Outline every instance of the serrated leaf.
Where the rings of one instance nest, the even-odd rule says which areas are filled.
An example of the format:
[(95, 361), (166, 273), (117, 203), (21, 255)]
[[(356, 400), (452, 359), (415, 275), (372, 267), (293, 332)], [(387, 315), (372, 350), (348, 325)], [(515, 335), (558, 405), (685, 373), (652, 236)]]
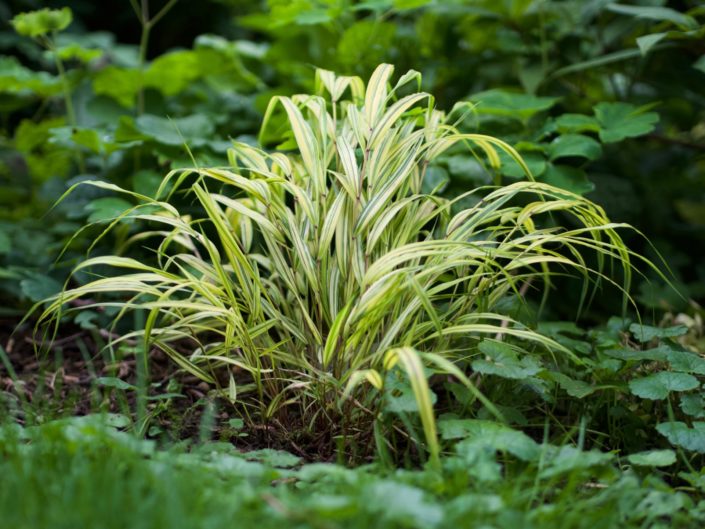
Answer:
[(86, 48), (74, 43), (68, 45), (62, 46), (57, 49), (56, 53), (58, 53), (60, 59), (64, 61), (75, 60), (79, 61), (83, 63), (88, 63), (101, 57), (104, 53), (101, 49)]
[(687, 394), (680, 395), (680, 407), (683, 412), (692, 417), (699, 418), (705, 418), (705, 400), (701, 393), (691, 393)]
[(584, 381), (574, 379), (560, 372), (549, 372), (548, 376), (557, 383), (570, 396), (580, 399), (585, 397), (593, 393), (597, 389)]
[(24, 36), (28, 36), (34, 38), (56, 32), (61, 31), (70, 25), (72, 21), (72, 13), (70, 8), (65, 7), (61, 9), (43, 9), (19, 14), (14, 17), (11, 22), (17, 33)]
[(668, 352), (667, 359), (673, 370), (694, 374), (705, 375), (705, 358), (703, 358), (698, 354), (688, 351), (683, 351), (673, 350)]
[(665, 449), (661, 450), (652, 450), (629, 455), (627, 459), (631, 464), (639, 466), (657, 467), (670, 466), (676, 462), (676, 455), (674, 451), (669, 449)]
[(486, 359), (480, 359), (472, 362), (472, 367), (475, 372), (486, 374), (495, 375), (504, 378), (522, 380), (537, 374), (543, 370), (541, 364), (534, 358), (530, 356), (526, 356), (520, 359), (512, 356), (502, 354)]
[(539, 456), (540, 448), (536, 442), (521, 431), (515, 430), (505, 425), (492, 421), (472, 419), (439, 419), (438, 424), (442, 439), (465, 439), (456, 445), (456, 452), (461, 453), (475, 450), (481, 447), (487, 447), (497, 451), (507, 452), (524, 461), (533, 461)]
[[(385, 397), (385, 411), (397, 413), (419, 413), (419, 406), (411, 385), (407, 378), (403, 377), (401, 372), (397, 370), (391, 370), (387, 375), (384, 383)], [(437, 397), (434, 391), (430, 391), (431, 403), (435, 404)]]
[(611, 357), (626, 361), (644, 361), (642, 360), (665, 362), (667, 359), (668, 353), (672, 350), (668, 347), (660, 346), (658, 347), (641, 351), (642, 350), (626, 349), (628, 348), (618, 349), (613, 349), (605, 351), (605, 354)]
[(97, 312), (89, 310), (83, 310), (77, 314), (74, 319), (74, 323), (83, 329), (95, 329), (96, 325), (92, 322), (99, 316)]
[(545, 468), (539, 473), (539, 477), (544, 479), (567, 473), (571, 473), (577, 470), (587, 469), (593, 467), (606, 465), (613, 459), (613, 455), (609, 453), (600, 452), (596, 450), (584, 451), (572, 446), (566, 445), (556, 450), (553, 454), (549, 454), (546, 458)]
[(705, 453), (705, 422), (699, 421), (693, 422), (692, 428), (680, 421), (660, 423), (656, 427), (657, 431), (666, 437), (673, 445), (682, 447), (688, 450)]
[(654, 130), (656, 124), (659, 120), (658, 114), (654, 112), (646, 112), (630, 104), (618, 102), (614, 103), (603, 102), (596, 105), (594, 111), (601, 128), (599, 132), (600, 139), (605, 143), (619, 142), (627, 138), (636, 137), (646, 134)]
[(686, 334), (688, 330), (684, 325), (680, 325), (664, 328), (638, 324), (634, 322), (629, 328), (630, 331), (638, 341), (645, 343), (657, 338), (664, 338), (681, 336)]
[(249, 460), (258, 461), (266, 465), (282, 468), (288, 468), (296, 466), (301, 462), (301, 458), (285, 451), (272, 449), (261, 449), (258, 450), (247, 452), (246, 457)]
[(632, 393), (639, 397), (654, 400), (661, 400), (666, 398), (670, 392), (677, 391), (688, 391), (697, 388), (699, 384), (698, 380), (694, 377), (686, 373), (681, 373), (662, 371), (643, 378), (636, 379), (629, 381), (629, 387)]
[(495, 375), (504, 378), (523, 380), (539, 373), (544, 369), (541, 363), (532, 356), (524, 355), (520, 358), (516, 349), (504, 343), (493, 340), (484, 340), (479, 344), (478, 348), (487, 358), (476, 360), (472, 363), (472, 367), (476, 372), (491, 375)]

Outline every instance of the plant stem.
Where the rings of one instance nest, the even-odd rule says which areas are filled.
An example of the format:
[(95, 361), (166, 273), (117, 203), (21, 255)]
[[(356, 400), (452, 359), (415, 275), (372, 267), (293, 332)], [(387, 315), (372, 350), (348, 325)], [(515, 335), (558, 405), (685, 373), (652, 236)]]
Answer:
[[(61, 82), (68, 121), (73, 130), (77, 127), (77, 123), (72, 101), (71, 96), (71, 92), (63, 63), (58, 54), (58, 50), (53, 46), (54, 39), (52, 38), (51, 40), (47, 39), (47, 46), (54, 58), (55, 65), (57, 69)], [(85, 174), (85, 164), (80, 147), (76, 147), (76, 156), (80, 172)]]
[(139, 79), (138, 102), (137, 113), (141, 116), (144, 112), (144, 79), (146, 56), (151, 26), (148, 22), (142, 25), (142, 30), (139, 51)]
[(137, 0), (130, 0), (133, 8), (139, 20), (142, 27), (139, 49), (139, 82), (138, 99), (137, 114), (141, 116), (144, 112), (144, 78), (150, 34), (151, 30), (171, 9), (179, 0), (169, 0), (157, 13), (154, 17), (150, 19), (149, 12), (149, 0), (142, 0), (138, 10)]

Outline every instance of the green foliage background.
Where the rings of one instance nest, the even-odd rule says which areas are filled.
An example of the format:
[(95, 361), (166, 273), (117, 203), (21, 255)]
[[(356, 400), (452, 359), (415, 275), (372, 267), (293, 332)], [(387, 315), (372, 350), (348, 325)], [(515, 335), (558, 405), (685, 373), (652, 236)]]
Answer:
[[(0, 88), (3, 123), (0, 153), (0, 276), (5, 297), (11, 308), (54, 292), (86, 245), (78, 239), (64, 261), (49, 272), (56, 251), (85, 219), (98, 220), (127, 207), (123, 199), (87, 192), (77, 194), (46, 218), (42, 218), (50, 205), (71, 183), (88, 178), (115, 182), (143, 192), (152, 190), (165, 170), (192, 163), (182, 144), (187, 143), (198, 164), (223, 164), (230, 138), (246, 140), (256, 131), (270, 96), (311, 90), (314, 66), (367, 78), (377, 63), (391, 62), (401, 71), (413, 68), (423, 73), (424, 88), (435, 95), (442, 109), (461, 99), (477, 103), (476, 112), (461, 125), (467, 130), (497, 135), (517, 146), (538, 179), (582, 193), (604, 205), (612, 219), (633, 223), (651, 239), (670, 265), (683, 298), (657, 283), (641, 285), (640, 300), (648, 307), (682, 312), (688, 298), (701, 299), (705, 294), (701, 247), (705, 247), (704, 106), (701, 87), (705, 77), (703, 9), (692, 2), (637, 1), (628, 5), (607, 1), (351, 1), (347, 0), (242, 2), (219, 0), (201, 4), (151, 2), (152, 18), (167, 4), (170, 10), (149, 29), (147, 45), (139, 46), (142, 25), (127, 1), (98, 7), (84, 2), (2, 2), (0, 14), (5, 22), (0, 41)], [(512, 181), (522, 175), (510, 163), (499, 173), (466, 156), (450, 156), (435, 168), (434, 177), (451, 196), (483, 183)], [(74, 11), (72, 22), (64, 31), (32, 38), (16, 34), (8, 20), (19, 11), (67, 5)], [(614, 314), (611, 300), (597, 309)], [(649, 251), (642, 240), (633, 240), (634, 248)], [(57, 69), (57, 56), (66, 74), (62, 78)], [(556, 301), (557, 316), (567, 314)]]

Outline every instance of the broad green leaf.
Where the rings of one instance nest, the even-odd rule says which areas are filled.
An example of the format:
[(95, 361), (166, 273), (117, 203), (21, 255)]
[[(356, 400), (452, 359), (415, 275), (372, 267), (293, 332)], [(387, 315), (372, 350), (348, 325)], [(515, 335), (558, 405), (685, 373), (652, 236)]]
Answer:
[(181, 92), (192, 84), (204, 74), (201, 70), (197, 53), (189, 50), (182, 50), (161, 55), (153, 61), (145, 71), (144, 80), (145, 86), (155, 88), (167, 96), (173, 96)]
[(16, 94), (29, 91), (45, 97), (59, 93), (62, 88), (60, 79), (46, 72), (34, 71), (20, 64), (16, 57), (0, 57), (0, 92)]
[(657, 431), (663, 435), (674, 445), (693, 451), (701, 453), (705, 453), (705, 422), (701, 421), (693, 421), (692, 428), (680, 421), (659, 423), (656, 427)]
[(63, 46), (57, 49), (56, 53), (58, 53), (60, 59), (64, 61), (75, 60), (79, 61), (83, 63), (88, 63), (97, 59), (103, 56), (104, 52), (99, 49), (85, 48), (77, 44), (70, 44), (72, 45)]
[(377, 520), (382, 520), (380, 527), (416, 527), (433, 529), (438, 526), (443, 519), (443, 511), (440, 505), (432, 502), (426, 498), (426, 494), (422, 489), (389, 479), (384, 479), (372, 483), (364, 489), (361, 499), (367, 510), (377, 515)]
[(302, 25), (311, 25), (324, 24), (330, 22), (332, 19), (330, 15), (326, 9), (315, 9), (303, 12), (298, 15), (295, 19), (296, 23)]
[(62, 284), (49, 276), (36, 274), (27, 279), (20, 280), (20, 287), (24, 295), (32, 301), (37, 302), (47, 299), (58, 293), (62, 290)]
[(661, 346), (647, 350), (621, 349), (612, 349), (605, 351), (606, 355), (626, 361), (641, 361), (645, 360), (652, 361), (665, 362), (671, 349), (665, 346)]
[(107, 426), (120, 429), (127, 428), (132, 425), (132, 419), (128, 416), (124, 414), (109, 413), (100, 418), (104, 421)]
[(163, 179), (157, 172), (150, 170), (141, 170), (134, 174), (132, 178), (132, 189), (139, 194), (150, 197), (155, 197)]
[[(384, 409), (389, 412), (400, 413), (419, 413), (419, 406), (410, 383), (406, 378), (402, 377), (402, 372), (398, 370), (392, 370), (387, 375), (384, 383), (386, 403)], [(438, 396), (430, 390), (431, 401), (434, 405)]]
[(629, 455), (627, 459), (630, 463), (637, 466), (660, 467), (673, 465), (676, 461), (676, 455), (674, 451), (669, 449), (665, 449), (661, 450), (652, 450)]
[(578, 134), (565, 134), (556, 138), (548, 147), (549, 158), (553, 160), (564, 157), (578, 157), (585, 158), (589, 160), (597, 160), (602, 154), (602, 149), (600, 144), (594, 139), (584, 135)]
[(597, 388), (581, 380), (577, 380), (559, 372), (552, 371), (548, 373), (548, 377), (555, 381), (570, 396), (581, 399), (595, 392)]
[(245, 457), (249, 460), (258, 461), (274, 467), (285, 468), (293, 467), (301, 463), (301, 458), (285, 451), (266, 448), (247, 452)]
[(688, 330), (684, 325), (680, 325), (664, 328), (638, 324), (634, 323), (629, 328), (630, 331), (639, 342), (644, 343), (648, 342), (656, 338), (664, 338), (681, 336), (686, 334)]
[(121, 198), (114, 197), (103, 197), (92, 201), (85, 206), (85, 210), (90, 213), (88, 220), (90, 222), (94, 222), (110, 220), (119, 216), (134, 205)]
[(599, 132), (600, 126), (595, 117), (581, 114), (575, 114), (567, 113), (556, 118), (555, 122), (558, 132), (563, 134), (568, 133), (595, 132)]
[(435, 190), (438, 193), (442, 192), (447, 186), (450, 181), (450, 178), (447, 171), (443, 167), (435, 166), (429, 166), (426, 171), (425, 177), (422, 184), (422, 192), (426, 193), (430, 193)]
[(577, 194), (582, 195), (591, 191), (595, 188), (594, 184), (588, 180), (587, 175), (582, 169), (564, 165), (557, 165), (549, 163), (544, 173), (540, 176), (539, 180), (551, 185), (571, 192)]
[(541, 97), (520, 93), (516, 93), (498, 89), (494, 89), (473, 95), (470, 100), (477, 104), (475, 111), (481, 115), (493, 115), (525, 120), (540, 112), (548, 110), (558, 102), (559, 98), (547, 97)]
[(388, 61), (390, 52), (394, 47), (394, 41), (397, 27), (394, 23), (378, 20), (365, 19), (354, 23), (344, 30), (338, 41), (336, 57), (340, 64), (354, 72), (361, 70), (370, 70), (377, 65)]
[(99, 71), (95, 76), (93, 82), (93, 89), (97, 95), (104, 95), (113, 98), (126, 108), (132, 108), (134, 104), (136, 95), (138, 93), (140, 84), (140, 74), (138, 70), (110, 65)]
[(473, 370), (479, 373), (495, 375), (503, 378), (523, 380), (537, 374), (544, 369), (541, 365), (532, 355), (524, 355), (520, 358), (514, 349), (500, 342), (486, 340), (480, 343), (479, 348), (486, 358), (473, 361), (472, 366)]
[(215, 124), (206, 115), (196, 114), (181, 118), (168, 119), (152, 115), (146, 114), (135, 119), (135, 129), (143, 135), (152, 139), (158, 143), (175, 146), (180, 146), (185, 143), (191, 147), (198, 147), (206, 144), (213, 135)]
[[(447, 167), (455, 182), (470, 183), (476, 185), (486, 185), (492, 183), (492, 176), (487, 170), (475, 157), (468, 155), (456, 155), (447, 158)], [(519, 165), (507, 156), (507, 159), (510, 160), (521, 174), (516, 178), (520, 178), (524, 176)], [(531, 168), (530, 162), (525, 156), (524, 159)]]
[(98, 318), (98, 313), (94, 311), (85, 310), (80, 312), (76, 315), (74, 319), (74, 323), (83, 329), (95, 329), (97, 324), (93, 322)]
[(610, 103), (605, 102), (597, 104), (594, 111), (601, 128), (599, 134), (601, 140), (605, 143), (612, 143), (621, 141), (627, 138), (636, 137), (646, 134), (654, 130), (656, 124), (659, 120), (658, 114), (654, 112), (647, 112), (632, 105), (627, 103)]
[(524, 461), (533, 461), (540, 455), (540, 447), (535, 441), (521, 431), (515, 430), (505, 425), (493, 421), (470, 419), (442, 419), (437, 422), (443, 439), (465, 439), (456, 444), (456, 452), (461, 453), (474, 450), (480, 447), (485, 447), (498, 451), (507, 452)]
[(666, 398), (670, 392), (688, 391), (699, 387), (699, 383), (697, 379), (690, 374), (674, 372), (662, 371), (643, 378), (636, 379), (629, 381), (629, 387), (632, 393), (639, 397), (654, 400), (661, 400)]
[(43, 9), (19, 14), (14, 17), (11, 22), (17, 32), (21, 35), (36, 38), (44, 35), (61, 31), (69, 26), (72, 21), (72, 13), (70, 8), (66, 7), (60, 9)]
[(612, 454), (601, 452), (596, 450), (584, 451), (572, 446), (567, 445), (561, 447), (548, 455), (544, 464), (544, 469), (540, 471), (539, 476), (544, 479), (575, 472), (574, 471), (607, 465), (615, 458)]
[(685, 351), (674, 350), (667, 353), (667, 359), (673, 370), (694, 374), (705, 375), (705, 358), (696, 353)]
[(118, 147), (110, 143), (104, 144), (98, 131), (90, 128), (68, 127), (58, 127), (51, 130), (51, 142), (59, 144), (71, 148), (78, 146), (83, 147), (97, 154), (105, 152), (111, 152)]
[[(526, 179), (527, 175), (520, 165), (510, 156), (504, 152), (500, 152), (499, 157), (501, 164), (500, 170), (501, 174), (514, 179)], [(542, 152), (520, 152), (521, 156), (531, 172), (533, 177), (539, 177), (544, 173), (548, 165)]]
[(690, 393), (686, 394), (680, 395), (680, 407), (683, 412), (692, 417), (699, 418), (705, 418), (705, 399), (702, 393)]

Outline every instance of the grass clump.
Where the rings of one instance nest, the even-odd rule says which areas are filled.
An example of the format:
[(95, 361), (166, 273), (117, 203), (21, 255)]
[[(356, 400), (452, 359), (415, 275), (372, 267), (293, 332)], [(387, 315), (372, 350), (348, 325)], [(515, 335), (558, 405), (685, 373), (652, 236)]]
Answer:
[[(397, 364), (406, 375), (418, 407), (426, 447), (437, 464), (439, 448), (428, 376), (441, 372), (460, 380), (491, 413), (502, 416), (469, 379), (463, 364), (481, 337), (512, 338), (575, 362), (580, 361), (568, 348), (508, 317), (500, 308), (509, 296), (519, 298), (528, 283), (548, 291), (553, 273), (572, 273), (584, 278), (582, 300), (589, 298), (590, 282), (613, 281), (602, 272), (607, 262), (616, 261), (624, 269), (624, 290), (629, 288), (632, 255), (601, 208), (583, 197), (530, 179), (503, 187), (474, 189), (455, 199), (443, 198), (425, 182), (435, 159), (451, 149), (473, 151), (497, 168), (502, 150), (529, 172), (514, 148), (491, 136), (458, 132), (452, 123), (464, 110), (460, 104), (448, 115), (435, 109), (432, 95), (412, 90), (421, 77), (411, 71), (391, 85), (392, 67), (384, 64), (375, 71), (366, 87), (358, 77), (337, 77), (329, 71), (317, 72), (318, 94), (273, 98), (266, 113), (260, 141), (283, 141), (276, 153), (239, 142), (229, 152), (230, 166), (172, 171), (165, 179), (155, 199), (106, 184), (92, 184), (132, 196), (137, 205), (113, 221), (135, 220), (156, 228), (132, 236), (133, 245), (156, 239), (154, 264), (118, 255), (91, 258), (80, 264), (75, 272), (107, 267), (114, 272), (54, 296), (39, 321), (59, 320), (69, 303), (79, 298), (99, 299), (104, 293), (121, 293), (121, 298), (88, 304), (119, 306), (118, 320), (126, 311), (145, 311), (145, 327), (121, 338), (143, 337), (148, 346), (161, 349), (186, 370), (218, 388), (222, 395), (240, 404), (244, 417), (321, 437), (326, 442), (341, 434), (367, 438), (382, 406), (387, 375)], [(589, 262), (582, 256), (586, 249), (598, 257)], [(555, 219), (568, 219), (564, 228)]]

